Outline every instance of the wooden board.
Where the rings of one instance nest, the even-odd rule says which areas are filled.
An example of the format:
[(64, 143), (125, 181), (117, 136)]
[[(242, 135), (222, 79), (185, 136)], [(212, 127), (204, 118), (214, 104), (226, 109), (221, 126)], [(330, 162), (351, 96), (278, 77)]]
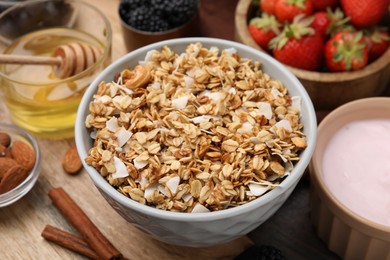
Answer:
[[(250, 238), (245, 237), (224, 245), (199, 249), (179, 247), (165, 244), (151, 238), (126, 221), (115, 212), (103, 198), (95, 187), (85, 171), (75, 176), (68, 175), (62, 170), (61, 162), (66, 149), (73, 143), (73, 139), (61, 140), (52, 140), (38, 139), (42, 155), (42, 170), (38, 182), (28, 194), (16, 203), (4, 208), (0, 208), (0, 259), (71, 259), (82, 258), (79, 255), (45, 240), (41, 237), (41, 233), (47, 223), (68, 231), (76, 233), (51, 202), (47, 194), (49, 189), (53, 187), (63, 187), (80, 206), (107, 238), (129, 259), (203, 259), (210, 258), (229, 259), (240, 253), (251, 244)], [(89, 2), (105, 12), (112, 25), (113, 33), (113, 41), (112, 56), (114, 61), (126, 53), (122, 37), (119, 18), (117, 14), (119, 0), (90, 0)], [(0, 96), (0, 122), (11, 123), (8, 113)]]

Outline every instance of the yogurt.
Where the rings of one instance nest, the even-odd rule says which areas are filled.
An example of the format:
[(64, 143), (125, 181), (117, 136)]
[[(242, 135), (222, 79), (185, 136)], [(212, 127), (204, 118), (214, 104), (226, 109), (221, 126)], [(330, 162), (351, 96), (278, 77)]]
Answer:
[(336, 198), (349, 209), (362, 217), (377, 223), (390, 227), (390, 119), (367, 119), (369, 120), (354, 121), (349, 123), (344, 126), (330, 139), (325, 151), (323, 159), (323, 175), (326, 185)]

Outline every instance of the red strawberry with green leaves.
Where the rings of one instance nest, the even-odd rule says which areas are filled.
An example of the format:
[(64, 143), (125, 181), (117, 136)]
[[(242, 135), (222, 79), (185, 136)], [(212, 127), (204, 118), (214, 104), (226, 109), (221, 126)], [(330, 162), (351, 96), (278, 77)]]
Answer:
[(271, 15), (274, 15), (275, 13), (275, 5), (277, 0), (261, 0), (260, 3), (260, 10), (261, 12), (265, 12)]
[(327, 15), (330, 22), (330, 23), (327, 30), (328, 35), (332, 35), (331, 36), (340, 31), (344, 31), (348, 30), (350, 31), (354, 31), (355, 29), (349, 24), (350, 18), (345, 16), (344, 12), (339, 8), (337, 8), (333, 10), (329, 8), (327, 10)]
[(337, 8), (333, 11), (332, 9), (328, 8), (326, 12), (321, 11), (313, 13), (314, 19), (311, 25), (316, 31), (318, 33), (323, 36), (325, 40), (331, 35), (338, 31), (352, 29), (352, 27), (348, 24), (349, 18), (344, 18), (344, 14), (340, 8)]
[(368, 28), (372, 26), (377, 25), (387, 12), (389, 8), (390, 0), (341, 0), (341, 5), (344, 11), (345, 15), (351, 18), (351, 24), (355, 26), (355, 27), (359, 29)]
[(343, 31), (337, 33), (326, 42), (325, 47), (325, 61), (328, 68), (331, 72), (335, 72), (352, 71), (361, 69), (367, 65), (368, 59), (368, 49), (362, 32)]
[(311, 25), (319, 35), (324, 39), (326, 38), (328, 33), (328, 29), (330, 25), (330, 20), (326, 12), (320, 11), (313, 14), (314, 19)]
[(311, 15), (313, 11), (313, 6), (311, 0), (277, 0), (276, 4), (275, 5), (275, 15), (278, 20), (284, 23), (284, 22), (289, 21), (287, 22), (292, 22), (294, 18), (295, 17), (300, 14), (303, 14), (307, 16)]
[(313, 7), (315, 11), (326, 11), (328, 7), (332, 9), (337, 7), (339, 3), (339, 0), (312, 0)]
[(317, 70), (321, 67), (323, 52), (323, 40), (321, 36), (315, 32), (315, 30), (309, 26), (313, 21), (312, 17), (303, 19), (304, 15), (298, 15), (291, 24), (286, 24), (282, 32), (270, 42), (274, 57), (281, 62), (287, 65), (301, 69), (308, 70)]
[(366, 41), (368, 46), (368, 50), (369, 62), (373, 62), (381, 56), (386, 52), (390, 45), (390, 36), (388, 32), (387, 32), (385, 28), (375, 28), (371, 30), (370, 30), (366, 36)]
[(256, 17), (251, 19), (249, 23), (248, 29), (250, 34), (256, 43), (265, 51), (269, 52), (269, 48), (268, 45), (271, 40), (277, 36), (280, 32), (280, 23), (276, 20), (275, 16), (267, 14), (268, 13), (263, 13), (261, 17)]

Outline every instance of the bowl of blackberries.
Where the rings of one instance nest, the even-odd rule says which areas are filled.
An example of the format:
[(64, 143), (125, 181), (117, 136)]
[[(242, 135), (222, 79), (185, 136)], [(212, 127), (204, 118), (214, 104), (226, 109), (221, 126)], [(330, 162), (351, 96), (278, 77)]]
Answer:
[(199, 0), (178, 0), (174, 1), (170, 0), (121, 0), (118, 11), (121, 22), (123, 35), (126, 47), (130, 51), (158, 41), (169, 39), (184, 37), (199, 36), (199, 24), (198, 22)]

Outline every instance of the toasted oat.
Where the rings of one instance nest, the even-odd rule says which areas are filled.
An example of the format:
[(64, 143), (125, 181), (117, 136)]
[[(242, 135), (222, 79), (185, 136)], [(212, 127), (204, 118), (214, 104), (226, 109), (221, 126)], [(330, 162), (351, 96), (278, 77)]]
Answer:
[(92, 130), (95, 141), (85, 161), (96, 169), (111, 184), (126, 196), (141, 203), (165, 210), (187, 212), (208, 212), (242, 205), (261, 196), (279, 184), (289, 174), (294, 163), (298, 162), (300, 152), (307, 147), (306, 138), (302, 132), (303, 126), (300, 121), (300, 97), (290, 97), (282, 83), (262, 71), (260, 62), (241, 57), (233, 48), (221, 50), (215, 47), (207, 49), (199, 43), (189, 44), (184, 53), (175, 53), (167, 46), (148, 53), (144, 61), (132, 69), (127, 68), (117, 74), (113, 82), (101, 82), (89, 106), (90, 112), (85, 121), (86, 126)]

